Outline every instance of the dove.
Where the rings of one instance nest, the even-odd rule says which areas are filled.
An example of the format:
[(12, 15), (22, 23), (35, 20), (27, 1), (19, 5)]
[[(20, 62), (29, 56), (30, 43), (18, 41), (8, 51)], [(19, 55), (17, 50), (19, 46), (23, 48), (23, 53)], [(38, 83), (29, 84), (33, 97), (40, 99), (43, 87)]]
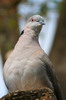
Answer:
[(35, 16), (30, 17), (27, 21), (23, 31), (22, 30), (22, 35), (20, 36), (18, 41), (15, 46), (12, 52), (6, 61), (4, 65), (3, 74), (4, 72), (4, 79), (6, 84), (9, 91), (21, 90), (25, 91), (39, 89), (45, 87), (47, 87), (53, 90), (55, 95), (56, 95), (57, 100), (62, 100), (62, 96), (59, 83), (56, 75), (55, 70), (53, 67), (53, 65), (50, 60), (48, 56), (45, 52), (41, 47), (38, 40), (39, 35), (43, 25), (45, 25), (44, 18), (42, 16), (38, 15), (33, 15)]

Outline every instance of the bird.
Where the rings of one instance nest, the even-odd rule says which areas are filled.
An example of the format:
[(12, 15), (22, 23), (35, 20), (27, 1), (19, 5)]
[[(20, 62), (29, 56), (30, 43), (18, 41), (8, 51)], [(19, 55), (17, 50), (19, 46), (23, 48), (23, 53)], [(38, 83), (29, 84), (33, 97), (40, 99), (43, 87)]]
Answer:
[(56, 95), (57, 100), (62, 100), (62, 95), (60, 87), (56, 73), (54, 67), (53, 69), (53, 65), (48, 56), (43, 49), (42, 49), (38, 40), (39, 35), (41, 31), (43, 25), (45, 25), (45, 22), (43, 17), (39, 15), (34, 15), (28, 19), (25, 26), (23, 31), (21, 32), (23, 33), (19, 38), (12, 52), (6, 61), (4, 65), (3, 73), (4, 77), (5, 83), (9, 91), (21, 90), (25, 91), (37, 89), (44, 88), (42, 87), (47, 87), (53, 90), (55, 95)]

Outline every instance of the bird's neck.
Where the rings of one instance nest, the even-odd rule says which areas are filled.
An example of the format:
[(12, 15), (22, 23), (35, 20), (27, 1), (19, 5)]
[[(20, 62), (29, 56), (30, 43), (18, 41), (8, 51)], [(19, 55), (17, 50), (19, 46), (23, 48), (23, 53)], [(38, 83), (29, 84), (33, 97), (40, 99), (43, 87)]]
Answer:
[(28, 28), (24, 30), (24, 36), (25, 34), (28, 38), (33, 39), (33, 40), (38, 42), (39, 32), (35, 31), (31, 29)]

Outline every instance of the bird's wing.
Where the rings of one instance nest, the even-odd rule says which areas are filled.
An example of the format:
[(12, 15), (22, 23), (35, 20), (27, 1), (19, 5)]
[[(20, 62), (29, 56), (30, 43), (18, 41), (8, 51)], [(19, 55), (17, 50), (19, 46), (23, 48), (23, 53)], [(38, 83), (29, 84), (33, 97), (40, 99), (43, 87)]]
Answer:
[(58, 84), (58, 80), (56, 76), (55, 69), (54, 71), (53, 66), (47, 55), (43, 55), (45, 56), (43, 57), (45, 66), (46, 72), (49, 78), (49, 79), (51, 82), (54, 88), (54, 92), (57, 98), (57, 100), (62, 100), (62, 98), (59, 82)]

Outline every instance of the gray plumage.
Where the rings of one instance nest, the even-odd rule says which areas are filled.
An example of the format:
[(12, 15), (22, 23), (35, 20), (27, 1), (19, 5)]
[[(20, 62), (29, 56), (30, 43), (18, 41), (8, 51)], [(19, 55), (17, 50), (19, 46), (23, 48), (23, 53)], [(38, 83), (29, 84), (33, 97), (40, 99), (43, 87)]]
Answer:
[(57, 100), (62, 100), (61, 92), (60, 89), (59, 84), (56, 77), (55, 72), (52, 66), (52, 64), (48, 57), (45, 53), (40, 46), (39, 42), (38, 41), (38, 37), (42, 27), (43, 24), (44, 26), (44, 21), (43, 17), (42, 17), (39, 15), (35, 15), (31, 17), (30, 17), (27, 22), (25, 27), (23, 35), (21, 35), (13, 51), (9, 57), (8, 58), (4, 66), (4, 79), (7, 86), (9, 90), (9, 91), (13, 91), (18, 89), (19, 90), (23, 90), (23, 91), (36, 89), (46, 87), (51, 88), (54, 92), (57, 98)]

